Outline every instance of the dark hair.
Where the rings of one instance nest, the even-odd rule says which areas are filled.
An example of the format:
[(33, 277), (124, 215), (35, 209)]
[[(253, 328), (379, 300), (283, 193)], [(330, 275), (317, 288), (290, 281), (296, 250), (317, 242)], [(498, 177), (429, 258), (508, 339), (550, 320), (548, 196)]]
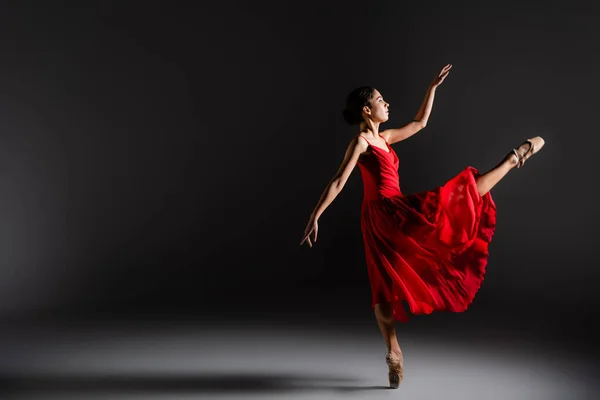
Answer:
[(354, 89), (349, 95), (346, 100), (346, 107), (343, 111), (343, 119), (350, 125), (358, 124), (363, 121), (362, 114), (362, 110), (364, 106), (369, 106), (374, 94), (374, 88), (365, 86)]

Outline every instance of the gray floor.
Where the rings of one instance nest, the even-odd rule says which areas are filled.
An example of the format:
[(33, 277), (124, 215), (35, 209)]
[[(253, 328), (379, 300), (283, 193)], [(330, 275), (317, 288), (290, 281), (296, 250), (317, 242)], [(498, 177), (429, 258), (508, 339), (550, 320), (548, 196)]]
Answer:
[(21, 327), (5, 326), (0, 337), (2, 388), (2, 399), (319, 399), (378, 399), (382, 398), (466, 400), (521, 399), (560, 400), (597, 399), (600, 392), (597, 356), (583, 352), (567, 351), (556, 343), (519, 340), (518, 335), (496, 335), (503, 340), (476, 340), (472, 337), (445, 338), (433, 335), (426, 335), (406, 329), (401, 338), (405, 361), (405, 378), (399, 390), (388, 389), (384, 344), (374, 325), (338, 328), (323, 325), (275, 327), (267, 323), (250, 325), (226, 326), (212, 322), (180, 323), (170, 321), (161, 323), (95, 323)]

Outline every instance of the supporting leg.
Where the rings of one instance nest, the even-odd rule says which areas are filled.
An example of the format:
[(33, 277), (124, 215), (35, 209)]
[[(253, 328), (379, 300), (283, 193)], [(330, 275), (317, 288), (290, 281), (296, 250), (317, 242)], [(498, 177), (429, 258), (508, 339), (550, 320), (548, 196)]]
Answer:
[(400, 349), (396, 334), (393, 312), (392, 303), (380, 303), (375, 305), (375, 315), (389, 352), (400, 353)]
[(375, 305), (375, 312), (377, 320), (385, 341), (388, 348), (388, 353), (386, 356), (386, 362), (389, 369), (388, 373), (389, 383), (391, 388), (398, 388), (403, 376), (403, 356), (397, 340), (394, 317), (393, 314), (393, 308), (391, 303), (380, 303)]

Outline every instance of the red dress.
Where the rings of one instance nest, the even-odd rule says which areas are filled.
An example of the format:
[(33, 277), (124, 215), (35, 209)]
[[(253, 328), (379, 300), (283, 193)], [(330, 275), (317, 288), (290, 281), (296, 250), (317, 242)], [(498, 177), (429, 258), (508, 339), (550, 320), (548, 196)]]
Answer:
[(463, 312), (470, 305), (484, 278), (489, 246), (496, 226), (496, 206), (489, 192), (481, 197), (478, 192), (475, 179), (480, 173), (474, 168), (469, 166), (442, 186), (432, 190), (406, 195), (400, 191), (398, 170), (399, 160), (396, 154), (386, 141), (387, 150), (368, 144), (372, 151), (362, 155), (358, 162), (364, 185), (364, 195), (362, 203), (361, 222), (368, 271), (372, 292), (372, 307), (381, 302), (393, 302), (395, 320), (406, 322), (408, 317), (403, 305), (404, 300), (413, 314), (429, 314), (434, 311)]

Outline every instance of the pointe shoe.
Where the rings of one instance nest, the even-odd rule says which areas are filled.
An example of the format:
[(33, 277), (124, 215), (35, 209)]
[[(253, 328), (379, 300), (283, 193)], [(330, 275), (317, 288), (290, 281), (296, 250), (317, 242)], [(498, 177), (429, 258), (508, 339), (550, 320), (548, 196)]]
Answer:
[(403, 358), (402, 353), (397, 355), (390, 352), (386, 356), (386, 363), (389, 369), (388, 375), (390, 387), (394, 389), (398, 388), (403, 378)]
[[(528, 139), (520, 145), (517, 149), (513, 149), (511, 153), (517, 157), (517, 162), (516, 167), (520, 168), (524, 165), (525, 161), (538, 152), (543, 147), (545, 143), (544, 139), (539, 136), (534, 138)], [(529, 147), (527, 151), (522, 155), (519, 154), (517, 150), (519, 148), (525, 143), (529, 143)]]

